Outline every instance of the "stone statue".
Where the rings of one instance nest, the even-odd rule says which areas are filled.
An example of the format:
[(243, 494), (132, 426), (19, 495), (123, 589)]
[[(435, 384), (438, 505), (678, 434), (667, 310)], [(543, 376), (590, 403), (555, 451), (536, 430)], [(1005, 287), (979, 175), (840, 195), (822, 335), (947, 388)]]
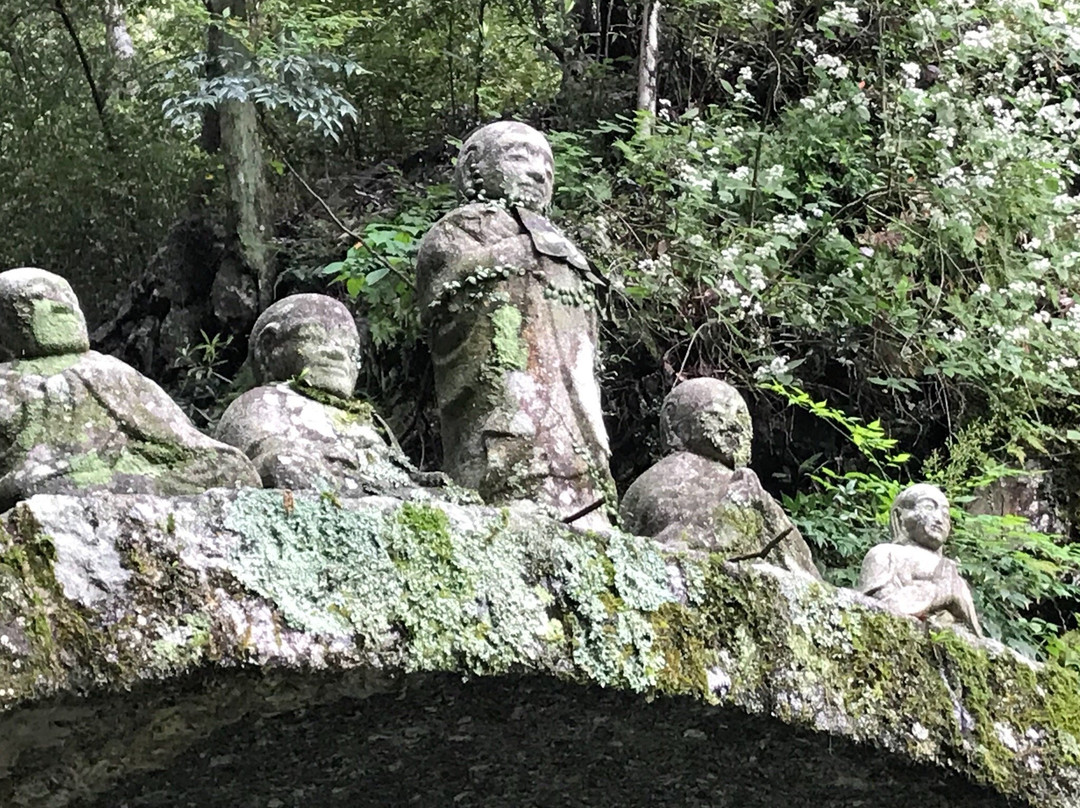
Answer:
[[(614, 488), (608, 467), (609, 449), (595, 373), (597, 331), (591, 273), (583, 255), (543, 214), (552, 197), (553, 157), (545, 137), (533, 128), (517, 122), (499, 122), (484, 127), (464, 141), (454, 177), (463, 204), (436, 223), (420, 244), (417, 269), (418, 300), (433, 360), (446, 470), (455, 481), (478, 490), (489, 503), (527, 497), (548, 504), (566, 517), (604, 498), (614, 506)], [(598, 510), (576, 524), (599, 528), (609, 525), (604, 511)]]
[(163, 390), (122, 361), (90, 350), (85, 320), (74, 292), (65, 279), (40, 269), (22, 268), (0, 272), (0, 512), (34, 494), (104, 490), (165, 495), (197, 493), (212, 487), (260, 484), (252, 464), (238, 451), (201, 434)]
[(396, 493), (416, 486), (419, 472), (414, 472), (403, 454), (388, 444), (375, 425), (372, 407), (352, 397), (357, 378), (360, 338), (352, 315), (342, 303), (323, 294), (296, 294), (271, 305), (256, 321), (248, 345), (258, 387), (243, 394), (226, 409), (214, 435), (220, 440), (240, 449), (253, 461), (266, 487), (296, 489), (331, 487), (344, 496), (366, 493)]
[(764, 558), (787, 569), (821, 579), (804, 540), (780, 506), (763, 488), (755, 473), (745, 466), (750, 462), (752, 429), (749, 411), (743, 397), (729, 384), (713, 378), (698, 378), (678, 384), (667, 396), (661, 408), (661, 440), (666, 456), (641, 475), (627, 490), (620, 507), (624, 528), (632, 533), (653, 537), (667, 549), (716, 552), (732, 555), (760, 552), (775, 538), (789, 531)]
[(956, 562), (943, 556), (942, 549), (951, 530), (949, 506), (944, 494), (936, 487), (928, 484), (914, 484), (903, 491), (895, 498), (890, 511), (891, 542), (878, 544), (869, 551), (862, 564), (858, 585), (860, 591), (883, 602), (891, 611), (944, 624), (958, 623), (981, 637), (982, 632), (968, 585), (960, 575)]

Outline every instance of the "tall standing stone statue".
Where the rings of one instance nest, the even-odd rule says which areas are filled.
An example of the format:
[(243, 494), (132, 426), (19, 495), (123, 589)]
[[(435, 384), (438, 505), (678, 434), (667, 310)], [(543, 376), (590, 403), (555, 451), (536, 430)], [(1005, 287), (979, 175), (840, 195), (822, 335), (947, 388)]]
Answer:
[(75, 493), (99, 490), (167, 495), (197, 493), (212, 487), (260, 484), (253, 466), (239, 451), (202, 435), (162, 389), (122, 361), (90, 350), (85, 319), (69, 283), (57, 275), (35, 268), (18, 268), (0, 273), (0, 512), (36, 493)]
[(636, 534), (654, 537), (665, 549), (716, 552), (729, 555), (758, 553), (777, 537), (783, 536), (765, 559), (785, 568), (820, 579), (808, 547), (779, 504), (763, 489), (756, 474), (747, 467), (751, 456), (752, 425), (747, 404), (735, 388), (717, 379), (699, 378), (680, 383), (668, 394), (661, 408), (661, 442), (668, 455), (642, 474), (627, 490), (620, 508), (624, 529)]
[(926, 484), (914, 484), (903, 491), (895, 498), (890, 511), (891, 541), (874, 546), (864, 558), (858, 583), (860, 591), (883, 602), (891, 612), (944, 624), (960, 624), (981, 637), (982, 632), (969, 587), (961, 576), (956, 562), (944, 556), (942, 550), (951, 530), (948, 501), (939, 488)]
[(250, 355), (258, 386), (238, 397), (225, 411), (215, 433), (217, 438), (242, 450), (255, 464), (265, 487), (296, 489), (330, 487), (345, 495), (372, 493), (394, 494), (416, 486), (419, 473), (413, 471), (406, 458), (386, 441), (375, 426), (372, 407), (352, 397), (357, 378), (360, 338), (352, 315), (341, 302), (320, 294), (299, 294), (284, 298), (268, 308), (257, 320), (250, 337)]
[[(418, 300), (433, 359), (446, 471), (455, 481), (478, 490), (489, 503), (527, 497), (549, 505), (566, 517), (604, 498), (613, 504), (614, 488), (608, 467), (609, 449), (595, 372), (597, 328), (588, 263), (573, 243), (543, 215), (553, 191), (553, 157), (545, 137), (533, 128), (517, 122), (499, 122), (484, 127), (464, 141), (454, 177), (462, 205), (443, 217), (421, 241), (417, 267)], [(602, 509), (577, 523), (600, 528), (608, 524)]]

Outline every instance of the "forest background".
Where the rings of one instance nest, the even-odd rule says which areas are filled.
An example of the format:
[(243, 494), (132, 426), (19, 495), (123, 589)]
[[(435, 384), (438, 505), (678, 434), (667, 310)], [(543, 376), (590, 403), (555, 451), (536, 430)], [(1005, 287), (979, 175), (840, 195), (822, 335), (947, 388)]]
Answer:
[[(1075, 530), (1080, 509), (1080, 154), (1080, 3), (1028, 0), (881, 0), (869, 3), (787, 0), (5, 0), (0, 12), (0, 265), (38, 265), (69, 277), (97, 327), (161, 303), (153, 271), (184, 272), (162, 258), (177, 246), (232, 259), (252, 277), (256, 310), (295, 290), (328, 292), (348, 301), (367, 328), (360, 392), (375, 401), (417, 463), (437, 468), (439, 449), (430, 366), (413, 303), (412, 262), (420, 236), (455, 203), (448, 179), (456, 146), (476, 125), (505, 116), (529, 121), (549, 134), (557, 161), (553, 217), (583, 248), (606, 283), (600, 293), (605, 407), (620, 490), (658, 457), (658, 405), (676, 381), (704, 374), (728, 379), (748, 397), (755, 420), (755, 469), (793, 515), (832, 582), (850, 585), (867, 548), (884, 537), (887, 508), (899, 486), (918, 479), (940, 484), (954, 504), (953, 552), (972, 584), (989, 633), (1032, 655), (1079, 666), (1080, 548)], [(204, 427), (241, 388), (247, 321), (223, 316), (173, 352), (153, 374)], [(1015, 492), (1035, 490), (1036, 522), (1010, 512)], [(212, 284), (195, 266), (190, 283)]]

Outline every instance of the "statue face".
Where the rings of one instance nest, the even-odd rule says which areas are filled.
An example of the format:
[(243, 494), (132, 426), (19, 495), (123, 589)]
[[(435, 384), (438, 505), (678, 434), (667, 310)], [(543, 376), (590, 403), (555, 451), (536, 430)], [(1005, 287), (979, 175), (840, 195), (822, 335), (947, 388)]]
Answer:
[(722, 463), (730, 468), (747, 467), (751, 456), (752, 426), (749, 411), (745, 401), (735, 388), (718, 379), (702, 377), (681, 383), (669, 393), (661, 409), (661, 438), (666, 452), (688, 451)]
[(75, 295), (69, 284), (60, 276), (36, 268), (19, 268), (0, 273), (0, 359), (36, 358), (71, 353), (81, 353), (90, 349), (85, 319)]
[(459, 192), (467, 199), (477, 199), (482, 190), (484, 198), (505, 200), (539, 212), (550, 204), (553, 188), (553, 159), (550, 147), (542, 133), (524, 124), (512, 122), (500, 122), (482, 128), (463, 144), (458, 169)]
[(951, 522), (948, 503), (941, 491), (934, 486), (921, 484), (907, 488), (897, 497), (892, 506), (893, 540), (901, 543), (918, 545), (933, 551), (939, 551), (946, 541), (951, 530)]
[(343, 304), (327, 296), (308, 294), (286, 298), (267, 309), (256, 323), (252, 333), (252, 350), (256, 374), (261, 383), (280, 382), (298, 378), (311, 387), (346, 398), (352, 397), (358, 375), (359, 337), (354, 321)]

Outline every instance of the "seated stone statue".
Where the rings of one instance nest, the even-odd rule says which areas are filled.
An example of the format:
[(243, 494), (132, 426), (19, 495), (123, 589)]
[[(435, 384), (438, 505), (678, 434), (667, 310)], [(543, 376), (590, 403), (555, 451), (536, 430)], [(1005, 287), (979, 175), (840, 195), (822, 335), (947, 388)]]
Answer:
[(74, 292), (64, 278), (39, 269), (20, 267), (0, 274), (0, 512), (36, 493), (75, 493), (99, 490), (166, 495), (196, 493), (215, 486), (259, 486), (259, 478), (249, 461), (239, 451), (202, 435), (163, 390), (122, 361), (90, 350), (85, 320)]
[(323, 294), (296, 294), (271, 305), (257, 320), (250, 336), (250, 355), (258, 387), (241, 395), (225, 411), (214, 436), (239, 449), (253, 461), (265, 487), (296, 489), (331, 488), (344, 496), (368, 493), (392, 494), (417, 485), (406, 458), (387, 443), (374, 424), (372, 407), (352, 397), (357, 378), (360, 338), (353, 318), (344, 304)]
[(862, 564), (858, 585), (860, 591), (883, 602), (890, 611), (942, 624), (960, 624), (981, 637), (982, 632), (969, 587), (960, 575), (956, 562), (944, 556), (942, 550), (951, 529), (949, 506), (944, 494), (936, 487), (928, 484), (914, 484), (903, 491), (895, 498), (890, 511), (891, 542), (878, 544), (869, 551)]
[(789, 531), (765, 557), (765, 561), (821, 579), (804, 540), (780, 506), (763, 488), (755, 473), (747, 467), (751, 452), (752, 427), (749, 411), (741, 395), (727, 383), (711, 378), (697, 378), (677, 385), (666, 398), (661, 408), (661, 442), (668, 455), (642, 474), (627, 490), (621, 505), (622, 526), (631, 533), (653, 537), (667, 549), (715, 552), (731, 555), (751, 554), (762, 550), (776, 537)]
[[(417, 270), (418, 300), (433, 360), (446, 472), (458, 483), (478, 490), (489, 503), (526, 497), (551, 506), (565, 517), (606, 498), (613, 507), (614, 488), (608, 466), (609, 448), (595, 373), (597, 330), (589, 265), (573, 243), (542, 215), (552, 196), (553, 157), (545, 137), (524, 123), (500, 122), (483, 127), (463, 143), (454, 179), (464, 204), (440, 219), (424, 237), (419, 250)], [(598, 510), (576, 524), (597, 528), (609, 525), (604, 511)]]

